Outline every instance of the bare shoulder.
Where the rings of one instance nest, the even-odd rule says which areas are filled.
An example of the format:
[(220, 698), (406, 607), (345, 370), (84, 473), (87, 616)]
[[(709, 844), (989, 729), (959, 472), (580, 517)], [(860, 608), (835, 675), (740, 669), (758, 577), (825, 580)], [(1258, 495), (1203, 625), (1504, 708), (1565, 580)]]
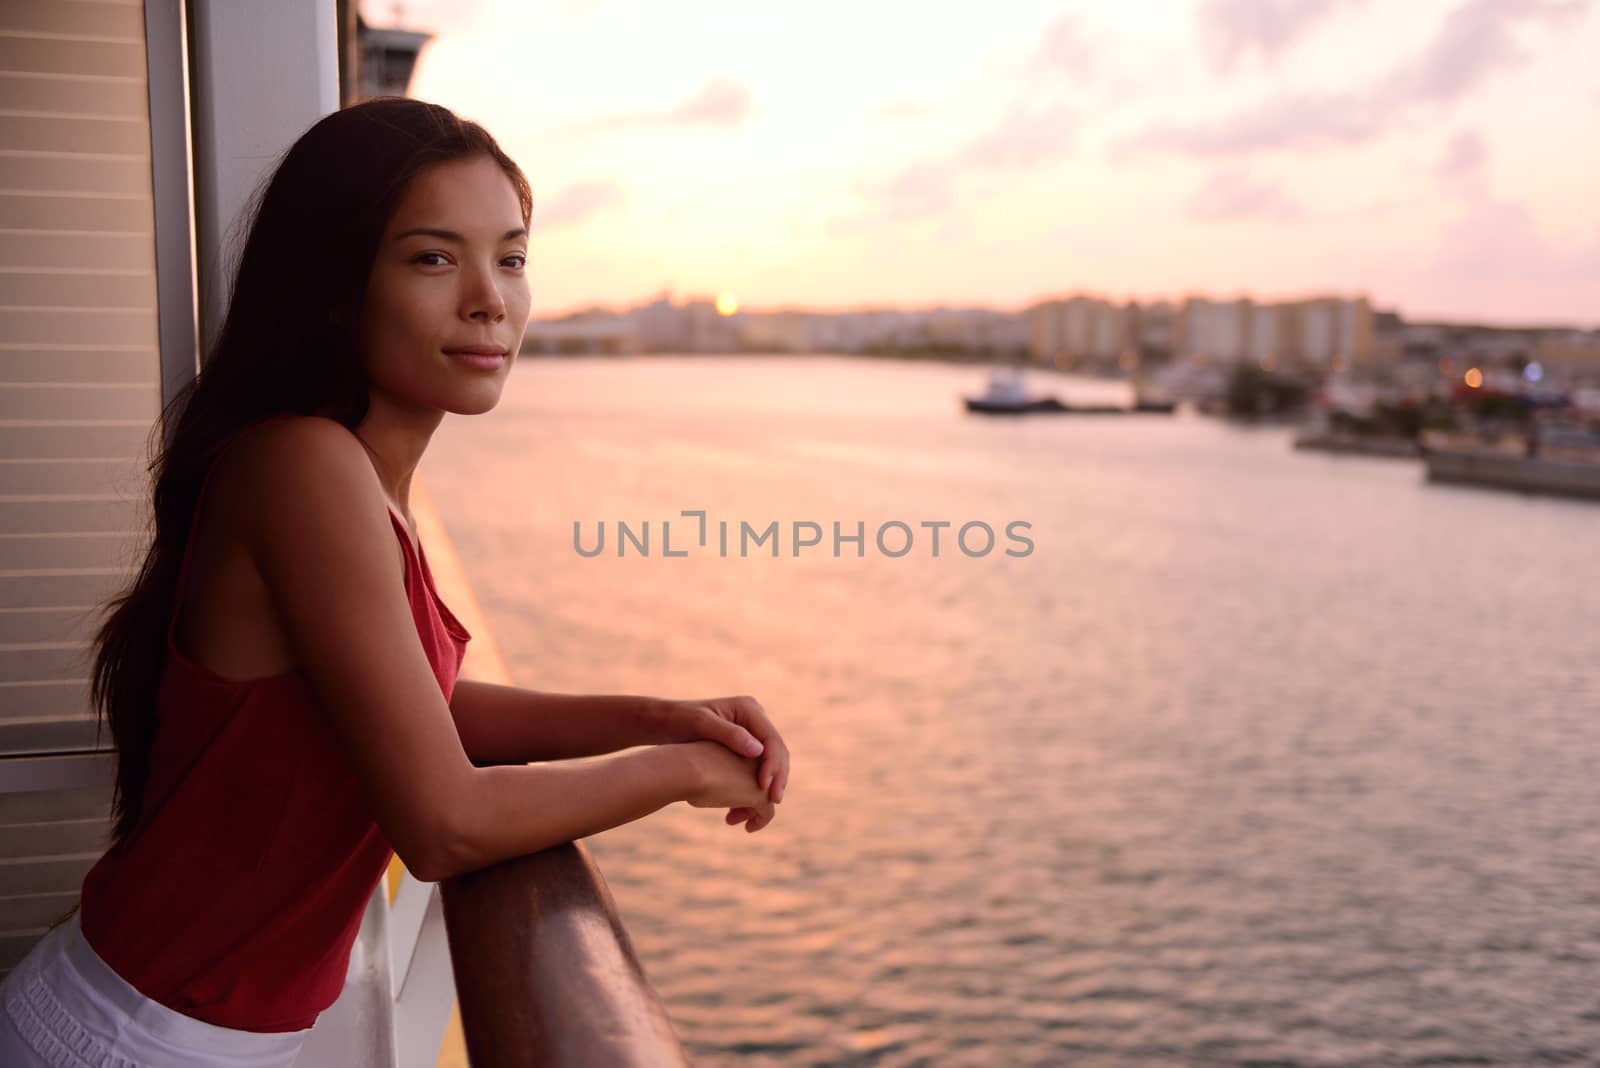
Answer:
[(368, 482), (381, 495), (371, 463), (361, 442), (353, 432), (336, 421), (318, 416), (292, 416), (250, 431), (230, 450), (234, 474), (258, 484), (259, 489), (269, 490), (281, 484), (313, 490), (326, 483), (352, 480)]
[(383, 517), (386, 499), (366, 450), (354, 433), (336, 421), (316, 416), (295, 416), (253, 430), (228, 450), (219, 464), (221, 474), (245, 512), (260, 520), (265, 512), (310, 512), (349, 516), (359, 512)]
[(363, 443), (347, 428), (333, 420), (315, 416), (294, 416), (254, 429), (228, 448), (218, 462), (216, 474), (218, 503), (232, 519), (233, 535), (259, 567), (264, 556), (303, 557), (307, 549), (325, 550), (339, 542), (349, 551), (378, 554), (392, 579), (399, 556), (387, 518), (387, 498)]

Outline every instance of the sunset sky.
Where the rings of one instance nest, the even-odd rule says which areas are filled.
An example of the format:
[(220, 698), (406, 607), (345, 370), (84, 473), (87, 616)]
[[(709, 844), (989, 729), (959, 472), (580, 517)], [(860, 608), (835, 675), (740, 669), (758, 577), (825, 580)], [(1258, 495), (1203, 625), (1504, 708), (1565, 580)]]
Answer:
[[(675, 297), (735, 292), (746, 308), (840, 308), (980, 303), (1009, 309), (1076, 289), (1123, 298), (1361, 293), (1410, 317), (1600, 325), (1600, 2), (1574, 0), (1158, 0), (936, 4), (920, 0), (813, 0), (803, 5), (727, 0), (432, 0), (403, 5), (398, 24), (437, 34), (422, 54), (411, 92), (483, 122), (528, 172), (536, 198), (530, 268), (537, 316), (595, 303), (635, 304), (669, 287)], [(370, 23), (395, 25), (394, 3), (363, 3)]]

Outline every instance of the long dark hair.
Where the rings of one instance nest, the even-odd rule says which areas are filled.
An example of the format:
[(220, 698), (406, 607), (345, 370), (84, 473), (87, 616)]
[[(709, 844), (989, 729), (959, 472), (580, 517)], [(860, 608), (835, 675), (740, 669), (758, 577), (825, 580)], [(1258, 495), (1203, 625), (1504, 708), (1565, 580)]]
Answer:
[(525, 226), (531, 217), (532, 195), (523, 173), (482, 127), (434, 104), (394, 97), (373, 99), (323, 117), (289, 148), (257, 196), (225, 319), (198, 376), (171, 401), (151, 436), (154, 536), (136, 579), (110, 603), (95, 642), (90, 695), (102, 725), (109, 723), (117, 754), (112, 840), (120, 846), (134, 829), (140, 816), (157, 728), (157, 697), (182, 556), (206, 471), (229, 438), (250, 424), (277, 414), (326, 414), (353, 430), (368, 411), (368, 383), (359, 354), (359, 322), (368, 278), (385, 227), (403, 191), (421, 169), (436, 163), (488, 155), (502, 168), (517, 189)]

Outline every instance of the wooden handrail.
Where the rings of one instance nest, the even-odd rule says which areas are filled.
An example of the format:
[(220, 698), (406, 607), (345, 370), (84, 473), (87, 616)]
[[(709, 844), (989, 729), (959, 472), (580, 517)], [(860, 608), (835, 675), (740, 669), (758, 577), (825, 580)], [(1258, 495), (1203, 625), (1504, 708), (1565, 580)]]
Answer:
[(473, 1066), (614, 1066), (618, 1068), (670, 1068), (687, 1065), (681, 1045), (636, 956), (601, 873), (581, 843), (570, 843), (449, 879), (440, 885), (468, 1059)]
[[(475, 1068), (554, 1066), (670, 1068), (687, 1064), (675, 1033), (633, 950), (603, 877), (582, 843), (571, 843), (445, 880), (440, 887), (467, 1058)], [(413, 477), (410, 505), (428, 552), (433, 581), (458, 618), (474, 636), (462, 677), (503, 685), (514, 684), (422, 477)], [(452, 1027), (445, 1048), (460, 1050)]]

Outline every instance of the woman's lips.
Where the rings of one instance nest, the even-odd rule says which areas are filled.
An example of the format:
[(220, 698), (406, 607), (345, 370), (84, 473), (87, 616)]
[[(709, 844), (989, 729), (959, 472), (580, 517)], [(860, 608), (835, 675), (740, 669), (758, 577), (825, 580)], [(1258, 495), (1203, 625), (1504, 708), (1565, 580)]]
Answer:
[(472, 367), (483, 370), (497, 370), (507, 357), (503, 351), (475, 347), (471, 348), (444, 350), (447, 356)]

